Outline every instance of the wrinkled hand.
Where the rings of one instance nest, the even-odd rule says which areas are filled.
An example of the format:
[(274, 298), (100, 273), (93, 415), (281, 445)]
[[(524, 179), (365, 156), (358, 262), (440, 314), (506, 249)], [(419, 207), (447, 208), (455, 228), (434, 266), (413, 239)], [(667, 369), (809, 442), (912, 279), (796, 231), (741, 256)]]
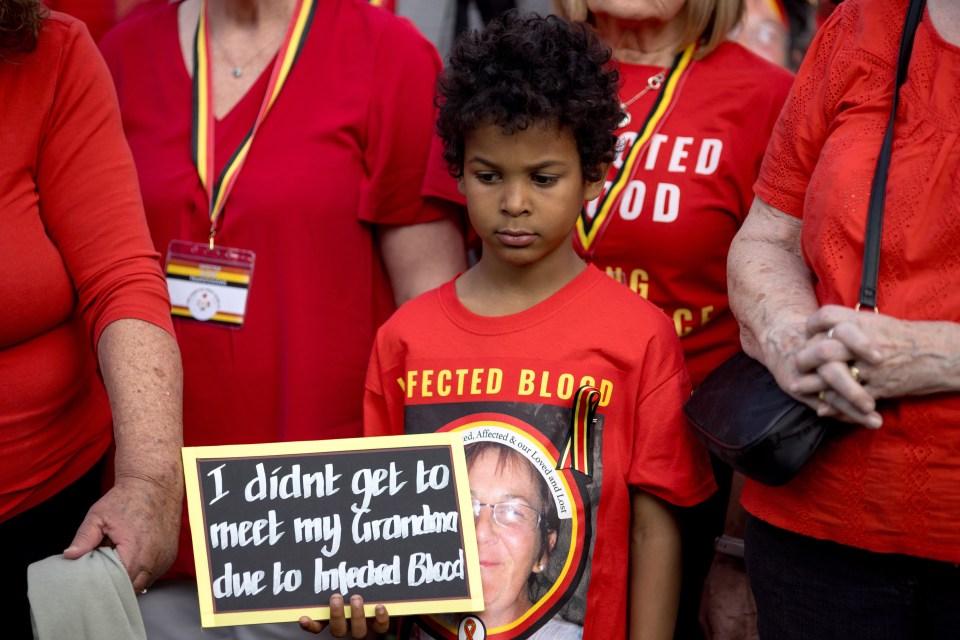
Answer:
[(864, 358), (857, 349), (853, 351), (858, 357), (854, 363), (860, 370), (860, 381), (866, 391), (876, 399), (928, 394), (956, 390), (948, 381), (956, 375), (957, 342), (957, 324), (950, 322), (920, 321), (905, 321), (883, 314), (859, 312), (843, 307), (827, 306), (812, 316), (808, 325), (814, 331), (834, 326), (834, 337), (848, 345), (865, 338), (876, 352), (876, 358)]
[(866, 370), (880, 365), (885, 359), (875, 338), (857, 324), (858, 318), (871, 319), (878, 316), (872, 313), (862, 313), (841, 306), (827, 305), (811, 315), (806, 324), (807, 344), (796, 353), (796, 364), (801, 376), (789, 390), (796, 395), (805, 396), (820, 416), (828, 416), (872, 428), (880, 428), (882, 419), (876, 408), (876, 397), (862, 384)]
[(717, 553), (705, 582), (700, 611), (700, 622), (707, 638), (714, 640), (758, 640), (756, 605), (749, 584), (746, 572), (742, 561)]
[(773, 375), (781, 388), (798, 400), (807, 404), (816, 410), (816, 398), (802, 392), (798, 393), (793, 391), (804, 375), (799, 371), (796, 359), (798, 352), (807, 346), (806, 326), (804, 317), (802, 321), (790, 321), (771, 327), (766, 331), (761, 344), (754, 344), (754, 348), (748, 348), (748, 342), (742, 337), (744, 347), (748, 354), (762, 361)]
[[(763, 344), (763, 359), (781, 387), (794, 398), (810, 407), (820, 415), (834, 417), (840, 420), (875, 428), (882, 424), (882, 418), (876, 410), (876, 400), (853, 378), (850, 363), (860, 359), (864, 362), (876, 363), (881, 356), (869, 338), (862, 331), (853, 332), (832, 324), (823, 329), (824, 309), (829, 313), (834, 310), (856, 314), (852, 309), (834, 306), (822, 308), (800, 323), (795, 321), (772, 327), (766, 332)], [(841, 328), (843, 334), (850, 333), (844, 341), (840, 339)], [(827, 340), (826, 331), (834, 329), (832, 336)]]
[(115, 486), (91, 507), (64, 556), (69, 559), (76, 559), (102, 545), (105, 538), (115, 547), (132, 582), (134, 591), (138, 593), (147, 588), (171, 565), (176, 555), (181, 514), (182, 486), (172, 487), (162, 486), (146, 478), (118, 477)]
[(326, 622), (313, 620), (306, 616), (301, 617), (299, 621), (301, 628), (305, 631), (317, 634), (329, 626), (330, 633), (333, 637), (340, 638), (349, 636), (358, 639), (368, 637), (368, 628), (377, 637), (388, 632), (390, 622), (389, 615), (384, 605), (377, 605), (375, 609), (375, 617), (368, 620), (364, 614), (364, 605), (362, 597), (354, 594), (350, 599), (350, 617), (347, 619), (343, 597), (339, 594), (334, 594), (330, 600), (330, 620)]
[(824, 393), (819, 413), (872, 427), (879, 427), (881, 422), (874, 408), (878, 399), (928, 394), (955, 390), (957, 375), (957, 324), (948, 322), (904, 321), (882, 314), (858, 311), (829, 304), (813, 314), (807, 322), (807, 332), (811, 339), (810, 347), (797, 357), (806, 374), (794, 389), (799, 393)]

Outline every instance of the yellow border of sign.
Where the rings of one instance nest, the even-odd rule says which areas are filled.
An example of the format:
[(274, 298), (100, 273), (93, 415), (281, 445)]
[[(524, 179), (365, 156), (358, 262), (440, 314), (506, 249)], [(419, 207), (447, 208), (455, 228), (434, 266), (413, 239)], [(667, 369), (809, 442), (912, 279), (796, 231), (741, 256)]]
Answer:
[[(391, 616), (431, 613), (449, 613), (483, 610), (483, 599), (474, 519), (463, 515), (472, 513), (467, 470), (461, 433), (453, 431), (429, 434), (261, 444), (191, 447), (182, 448), (189, 517), (195, 524), (203, 521), (197, 461), (205, 459), (250, 458), (316, 453), (446, 446), (451, 447), (466, 562), (469, 596), (461, 599), (386, 603)], [(329, 606), (320, 606), (300, 609), (290, 608), (215, 614), (213, 606), (213, 594), (203, 527), (193, 527), (191, 533), (197, 571), (197, 582), (200, 605), (201, 627), (209, 627), (295, 621), (304, 615), (320, 620), (329, 619)], [(374, 617), (376, 603), (365, 604), (365, 612), (368, 617)]]

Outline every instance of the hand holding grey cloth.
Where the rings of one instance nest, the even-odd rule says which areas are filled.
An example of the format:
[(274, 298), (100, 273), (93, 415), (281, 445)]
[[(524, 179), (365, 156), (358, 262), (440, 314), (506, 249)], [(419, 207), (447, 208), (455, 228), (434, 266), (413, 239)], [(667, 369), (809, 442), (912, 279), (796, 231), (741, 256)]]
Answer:
[(34, 636), (37, 640), (59, 640), (63, 638), (104, 640), (146, 640), (146, 633), (131, 582), (116, 550), (108, 547), (102, 547), (75, 560), (69, 560), (58, 554), (32, 564), (28, 567), (28, 596), (30, 602)]

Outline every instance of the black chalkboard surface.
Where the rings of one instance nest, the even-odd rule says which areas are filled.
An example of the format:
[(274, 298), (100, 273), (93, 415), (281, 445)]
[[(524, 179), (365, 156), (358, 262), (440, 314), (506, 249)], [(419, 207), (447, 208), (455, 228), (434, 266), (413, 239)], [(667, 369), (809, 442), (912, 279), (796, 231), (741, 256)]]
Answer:
[(423, 435), (250, 445), (183, 448), (183, 455), (201, 609), (201, 624), (205, 627), (297, 620), (302, 614), (318, 619), (329, 619), (328, 600), (333, 593), (362, 595), (372, 617), (375, 604), (385, 603), (391, 615), (482, 610), (483, 606), (474, 525), (461, 435), (455, 432)]

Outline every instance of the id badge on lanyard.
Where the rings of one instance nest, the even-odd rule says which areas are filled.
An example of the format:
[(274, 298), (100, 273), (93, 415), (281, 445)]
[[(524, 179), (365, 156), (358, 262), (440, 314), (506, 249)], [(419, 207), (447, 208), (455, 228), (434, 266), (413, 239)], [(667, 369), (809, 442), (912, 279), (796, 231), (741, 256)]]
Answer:
[(224, 207), (249, 152), (253, 139), (277, 98), (303, 46), (316, 8), (317, 0), (298, 0), (285, 38), (277, 54), (263, 101), (254, 124), (219, 176), (215, 176), (213, 98), (207, 10), (207, 1), (203, 0), (196, 31), (194, 49), (192, 153), (199, 177), (208, 197), (211, 226), (207, 244), (174, 239), (167, 248), (166, 278), (174, 316), (232, 327), (242, 327), (246, 313), (247, 298), (252, 281), (255, 253), (249, 249), (215, 246), (215, 238), (221, 225)]
[(172, 240), (167, 250), (166, 279), (174, 316), (233, 327), (240, 327), (245, 319), (247, 299), (253, 274), (255, 256), (252, 251), (218, 246), (210, 248), (208, 244), (177, 240)]

